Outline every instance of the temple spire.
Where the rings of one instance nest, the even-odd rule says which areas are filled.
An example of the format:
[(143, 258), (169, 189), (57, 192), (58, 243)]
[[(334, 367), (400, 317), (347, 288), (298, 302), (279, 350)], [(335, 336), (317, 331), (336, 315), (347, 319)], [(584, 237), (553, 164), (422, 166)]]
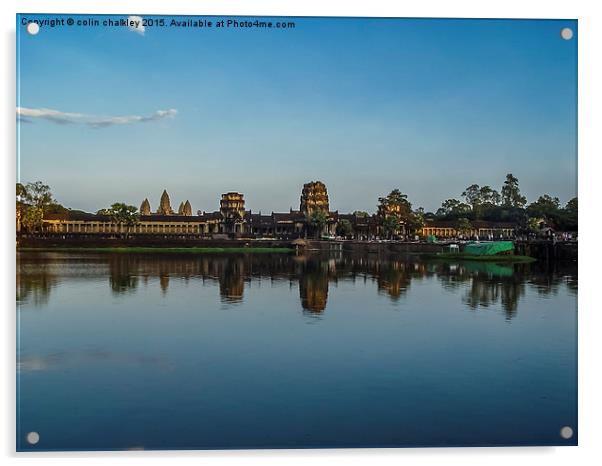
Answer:
[(183, 214), (187, 216), (192, 216), (192, 210), (190, 202), (187, 199), (184, 204), (183, 210)]
[(170, 203), (170, 199), (168, 194), (166, 190), (164, 190), (161, 196), (160, 205), (157, 211), (158, 214), (165, 215), (171, 215), (174, 213)]
[(145, 198), (141, 205), (139, 210), (141, 215), (151, 215), (151, 209), (150, 204), (147, 198)]

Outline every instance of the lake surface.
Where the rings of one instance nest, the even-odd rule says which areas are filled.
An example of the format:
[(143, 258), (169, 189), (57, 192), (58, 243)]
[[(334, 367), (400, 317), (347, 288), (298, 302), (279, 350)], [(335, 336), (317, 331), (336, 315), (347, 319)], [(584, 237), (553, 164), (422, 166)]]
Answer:
[[(577, 264), (553, 266), (476, 263), (448, 264), (411, 259), (338, 256), (297, 257), (286, 254), (225, 255), (21, 252), (17, 264), (18, 357), (17, 366), (17, 449), (27, 450), (362, 447), (481, 445), (575, 445), (577, 441)], [(39, 443), (30, 446), (24, 439), (31, 430), (39, 433)], [(562, 426), (571, 426), (576, 434), (568, 440), (559, 436)]]

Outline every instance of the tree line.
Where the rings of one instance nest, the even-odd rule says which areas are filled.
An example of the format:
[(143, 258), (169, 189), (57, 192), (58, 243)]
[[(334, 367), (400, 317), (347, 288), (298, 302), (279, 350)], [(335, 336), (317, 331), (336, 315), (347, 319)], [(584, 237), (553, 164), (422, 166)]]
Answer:
[(576, 196), (562, 206), (558, 198), (545, 194), (539, 196), (537, 200), (528, 204), (525, 196), (521, 193), (518, 179), (510, 173), (506, 177), (499, 192), (489, 186), (470, 185), (461, 194), (462, 200), (454, 198), (445, 200), (435, 213), (427, 216), (434, 219), (468, 222), (476, 220), (513, 223), (525, 231), (535, 231), (542, 222), (554, 230), (565, 231), (578, 231), (578, 200)]
[[(29, 233), (36, 233), (41, 229), (44, 218), (46, 214), (58, 214), (73, 211), (58, 203), (54, 198), (49, 186), (40, 181), (23, 184), (21, 183), (16, 183), (16, 210), (17, 220), (21, 225), (23, 229)], [(115, 224), (126, 226), (126, 235), (130, 228), (139, 222), (140, 216), (137, 207), (121, 203), (114, 203), (110, 207), (97, 211), (97, 215), (104, 215), (110, 217), (111, 222)]]
[[(519, 233), (537, 232), (543, 225), (559, 231), (578, 231), (578, 200), (576, 196), (562, 206), (558, 198), (545, 193), (529, 205), (525, 196), (521, 193), (518, 180), (513, 174), (508, 173), (499, 191), (487, 185), (472, 184), (462, 192), (461, 199), (455, 198), (446, 199), (435, 212), (427, 212), (421, 207), (414, 209), (406, 194), (397, 189), (392, 190), (388, 195), (378, 199), (376, 219), (386, 237), (418, 231), (428, 220), (439, 220), (452, 221), (460, 234), (469, 232), (472, 228), (472, 222), (480, 220), (495, 222), (505, 222), (514, 224)], [(337, 226), (337, 234), (348, 236), (353, 233), (353, 227), (348, 220), (341, 220)], [(354, 212), (356, 216), (370, 216), (365, 212)]]

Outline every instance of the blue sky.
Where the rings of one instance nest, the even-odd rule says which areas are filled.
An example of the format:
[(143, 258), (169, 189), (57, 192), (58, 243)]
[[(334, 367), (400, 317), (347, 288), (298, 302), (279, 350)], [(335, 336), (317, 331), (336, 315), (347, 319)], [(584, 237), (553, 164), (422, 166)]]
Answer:
[[(18, 105), (26, 122), (19, 122), (20, 181), (42, 180), (51, 186), (58, 201), (71, 208), (95, 211), (119, 200), (138, 206), (146, 196), (155, 210), (162, 190), (167, 188), (174, 207), (188, 198), (194, 210), (217, 210), (220, 193), (236, 190), (244, 193), (249, 209), (266, 212), (297, 208), (303, 182), (319, 179), (327, 184), (333, 211), (375, 210), (377, 199), (395, 187), (406, 193), (414, 205), (435, 211), (445, 198), (458, 197), (466, 186), (475, 183), (499, 189), (507, 172), (515, 174), (530, 202), (545, 192), (566, 201), (576, 195), (577, 23), (570, 20), (456, 20), (295, 18), (296, 28), (287, 30), (233, 29), (146, 28), (143, 34), (123, 27), (42, 27), (38, 35), (28, 35), (17, 17), (18, 53)], [(572, 27), (576, 36), (568, 42), (560, 37), (562, 27)], [(53, 17), (24, 15), (34, 20)]]

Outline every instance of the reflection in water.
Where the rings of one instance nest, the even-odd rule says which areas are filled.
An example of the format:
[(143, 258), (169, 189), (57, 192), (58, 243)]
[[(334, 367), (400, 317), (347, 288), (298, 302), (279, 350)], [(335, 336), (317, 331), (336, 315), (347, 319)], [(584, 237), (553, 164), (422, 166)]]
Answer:
[(55, 275), (51, 267), (40, 264), (22, 263), (17, 257), (16, 294), (16, 299), (17, 303), (30, 301), (36, 306), (40, 306), (47, 303), (52, 288), (58, 284), (59, 280), (57, 275)]
[(39, 306), (45, 304), (51, 291), (65, 275), (61, 264), (69, 263), (70, 279), (83, 279), (108, 276), (111, 291), (117, 295), (137, 292), (139, 280), (148, 285), (150, 278), (157, 278), (163, 296), (169, 292), (170, 279), (177, 279), (217, 282), (223, 304), (235, 304), (243, 301), (245, 285), (265, 278), (298, 282), (301, 308), (311, 314), (319, 314), (327, 310), (329, 284), (344, 280), (354, 281), (358, 279), (375, 281), (379, 294), (387, 295), (394, 303), (405, 297), (413, 280), (436, 279), (445, 291), (463, 290), (462, 299), (467, 307), (474, 310), (499, 304), (509, 320), (516, 314), (519, 300), (525, 295), (526, 288), (530, 287), (543, 296), (555, 294), (562, 283), (573, 293), (577, 293), (577, 275), (576, 264), (556, 264), (551, 271), (537, 264), (501, 264), (478, 262), (445, 263), (420, 261), (410, 258), (359, 257), (339, 255), (335, 258), (321, 255), (300, 257), (280, 254), (261, 254), (185, 255), (163, 254), (159, 255), (111, 253), (78, 255), (27, 252), (18, 254), (17, 300)]
[(320, 314), (325, 310), (327, 303), (328, 296), (329, 276), (328, 263), (323, 261), (307, 260), (300, 261), (299, 286), (299, 291), (302, 308), (310, 314)]
[(243, 298), (244, 286), (245, 265), (243, 260), (239, 257), (235, 257), (230, 260), (226, 258), (216, 263), (217, 267), (216, 273), (218, 278), (220, 290), (220, 295), (224, 303), (234, 303), (241, 302)]
[(90, 348), (83, 350), (67, 352), (57, 352), (39, 356), (39, 355), (21, 356), (17, 362), (17, 370), (21, 372), (43, 371), (56, 370), (63, 371), (69, 368), (81, 365), (86, 365), (99, 361), (125, 365), (146, 365), (155, 366), (164, 370), (170, 370), (173, 366), (172, 362), (163, 357), (155, 356), (148, 356), (141, 354), (135, 354), (119, 353), (103, 350)]
[(138, 284), (138, 276), (130, 273), (131, 268), (135, 267), (138, 261), (136, 257), (130, 257), (123, 255), (111, 255), (108, 259), (110, 273), (109, 278), (110, 287), (113, 293), (118, 294), (129, 292), (134, 292)]
[(377, 263), (377, 269), (376, 273), (379, 292), (389, 295), (393, 300), (397, 301), (403, 295), (405, 295), (410, 285), (411, 279), (407, 269), (413, 269), (413, 264), (397, 261), (386, 261), (388, 262)]
[(169, 275), (162, 275), (164, 274), (160, 275), (159, 280), (160, 287), (163, 294), (166, 294), (169, 286)]
[(39, 445), (19, 444), (18, 449), (129, 449), (133, 444), (153, 449), (390, 446), (431, 445), (557, 445), (561, 426), (576, 426), (576, 264), (554, 266), (428, 261), (410, 257), (355, 256), (346, 254), (298, 256), (286, 254), (170, 254), (46, 252), (18, 253), (17, 286), (19, 329), (17, 352), (18, 402), (18, 439), (35, 429), (42, 433)]

